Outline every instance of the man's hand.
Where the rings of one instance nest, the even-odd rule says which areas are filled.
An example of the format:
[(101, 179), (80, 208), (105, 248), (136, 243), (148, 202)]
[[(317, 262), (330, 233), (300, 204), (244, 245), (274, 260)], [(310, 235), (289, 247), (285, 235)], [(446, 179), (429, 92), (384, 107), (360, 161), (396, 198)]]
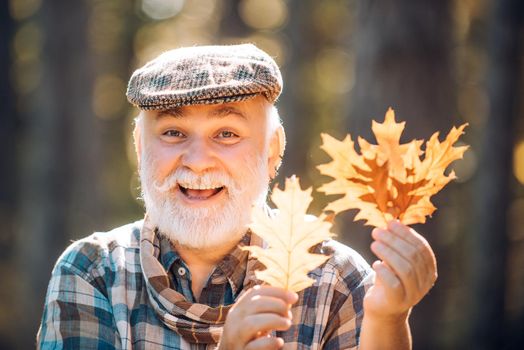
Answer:
[(256, 286), (244, 294), (229, 311), (218, 349), (221, 350), (228, 350), (247, 349), (251, 350), (260, 349), (280, 349), (283, 345), (283, 340), (280, 338), (271, 337), (267, 334), (273, 330), (287, 330), (291, 324), (291, 318), (290, 305), (295, 303), (298, 299), (297, 293), (286, 291), (280, 288), (265, 286)]
[(369, 317), (402, 320), (406, 320), (411, 308), (423, 298), (434, 284), (437, 277), (436, 259), (432, 250), (427, 241), (414, 230), (396, 221), (390, 221), (387, 230), (375, 228), (371, 235), (375, 239), (370, 248), (382, 261), (376, 261), (373, 265), (376, 275), (376, 283), (366, 294), (364, 302), (364, 311)]
[(435, 256), (427, 241), (412, 229), (396, 221), (388, 222), (388, 229), (373, 229), (372, 236), (375, 240), (371, 246), (372, 251), (383, 261), (376, 261), (373, 265), (376, 275), (375, 283), (368, 291), (364, 299), (364, 316), (362, 324), (360, 343), (360, 349), (364, 350), (375, 349), (411, 349), (412, 345), (408, 317), (412, 307), (420, 301), (432, 287), (437, 277)]

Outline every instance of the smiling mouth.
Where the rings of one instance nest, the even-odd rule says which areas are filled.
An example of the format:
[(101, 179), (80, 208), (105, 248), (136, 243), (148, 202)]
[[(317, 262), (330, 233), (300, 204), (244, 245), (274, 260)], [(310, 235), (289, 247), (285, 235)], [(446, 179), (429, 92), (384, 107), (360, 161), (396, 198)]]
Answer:
[(178, 184), (178, 186), (180, 190), (187, 198), (195, 200), (203, 200), (208, 199), (217, 195), (225, 189), (224, 185), (223, 187), (209, 188), (201, 189), (186, 187), (180, 184)]

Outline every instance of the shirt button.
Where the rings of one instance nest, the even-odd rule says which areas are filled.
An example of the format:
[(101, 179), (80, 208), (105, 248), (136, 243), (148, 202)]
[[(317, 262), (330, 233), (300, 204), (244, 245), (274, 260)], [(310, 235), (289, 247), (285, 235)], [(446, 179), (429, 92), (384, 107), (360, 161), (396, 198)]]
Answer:
[(186, 274), (186, 270), (182, 267), (178, 268), (178, 273), (180, 276), (184, 276)]

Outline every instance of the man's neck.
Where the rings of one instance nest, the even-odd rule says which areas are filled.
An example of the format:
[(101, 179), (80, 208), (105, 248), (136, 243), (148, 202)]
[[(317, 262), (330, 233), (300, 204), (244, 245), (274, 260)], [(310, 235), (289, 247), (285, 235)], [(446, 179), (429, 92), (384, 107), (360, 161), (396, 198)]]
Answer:
[(175, 243), (175, 248), (177, 252), (188, 267), (191, 274), (191, 284), (193, 295), (197, 301), (209, 277), (218, 263), (223, 260), (226, 255), (234, 249), (238, 242), (231, 242), (218, 247), (199, 249), (186, 247)]

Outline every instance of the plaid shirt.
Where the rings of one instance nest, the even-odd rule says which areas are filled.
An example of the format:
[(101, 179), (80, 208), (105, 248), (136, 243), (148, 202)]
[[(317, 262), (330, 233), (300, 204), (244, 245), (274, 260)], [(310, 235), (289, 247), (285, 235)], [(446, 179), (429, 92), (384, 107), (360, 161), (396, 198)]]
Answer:
[[(139, 244), (142, 220), (105, 233), (97, 233), (74, 243), (62, 254), (53, 270), (47, 293), (42, 321), (37, 340), (40, 349), (165, 349), (213, 349), (216, 345), (191, 344), (163, 324), (156, 315), (148, 299), (148, 293), (140, 262)], [(357, 347), (363, 314), (363, 298), (373, 279), (372, 269), (355, 251), (335, 241), (327, 241), (318, 250), (333, 255), (326, 263), (308, 275), (316, 280), (313, 286), (300, 292), (298, 302), (292, 307), (293, 323), (288, 331), (273, 333), (285, 340), (285, 349), (345, 349)], [(218, 264), (201, 293), (199, 300), (195, 300), (191, 290), (191, 276), (188, 268), (166, 239), (160, 239), (160, 261), (170, 277), (171, 288), (184, 295), (188, 301), (215, 306), (232, 304), (241, 291), (246, 274), (247, 256), (237, 247)]]

